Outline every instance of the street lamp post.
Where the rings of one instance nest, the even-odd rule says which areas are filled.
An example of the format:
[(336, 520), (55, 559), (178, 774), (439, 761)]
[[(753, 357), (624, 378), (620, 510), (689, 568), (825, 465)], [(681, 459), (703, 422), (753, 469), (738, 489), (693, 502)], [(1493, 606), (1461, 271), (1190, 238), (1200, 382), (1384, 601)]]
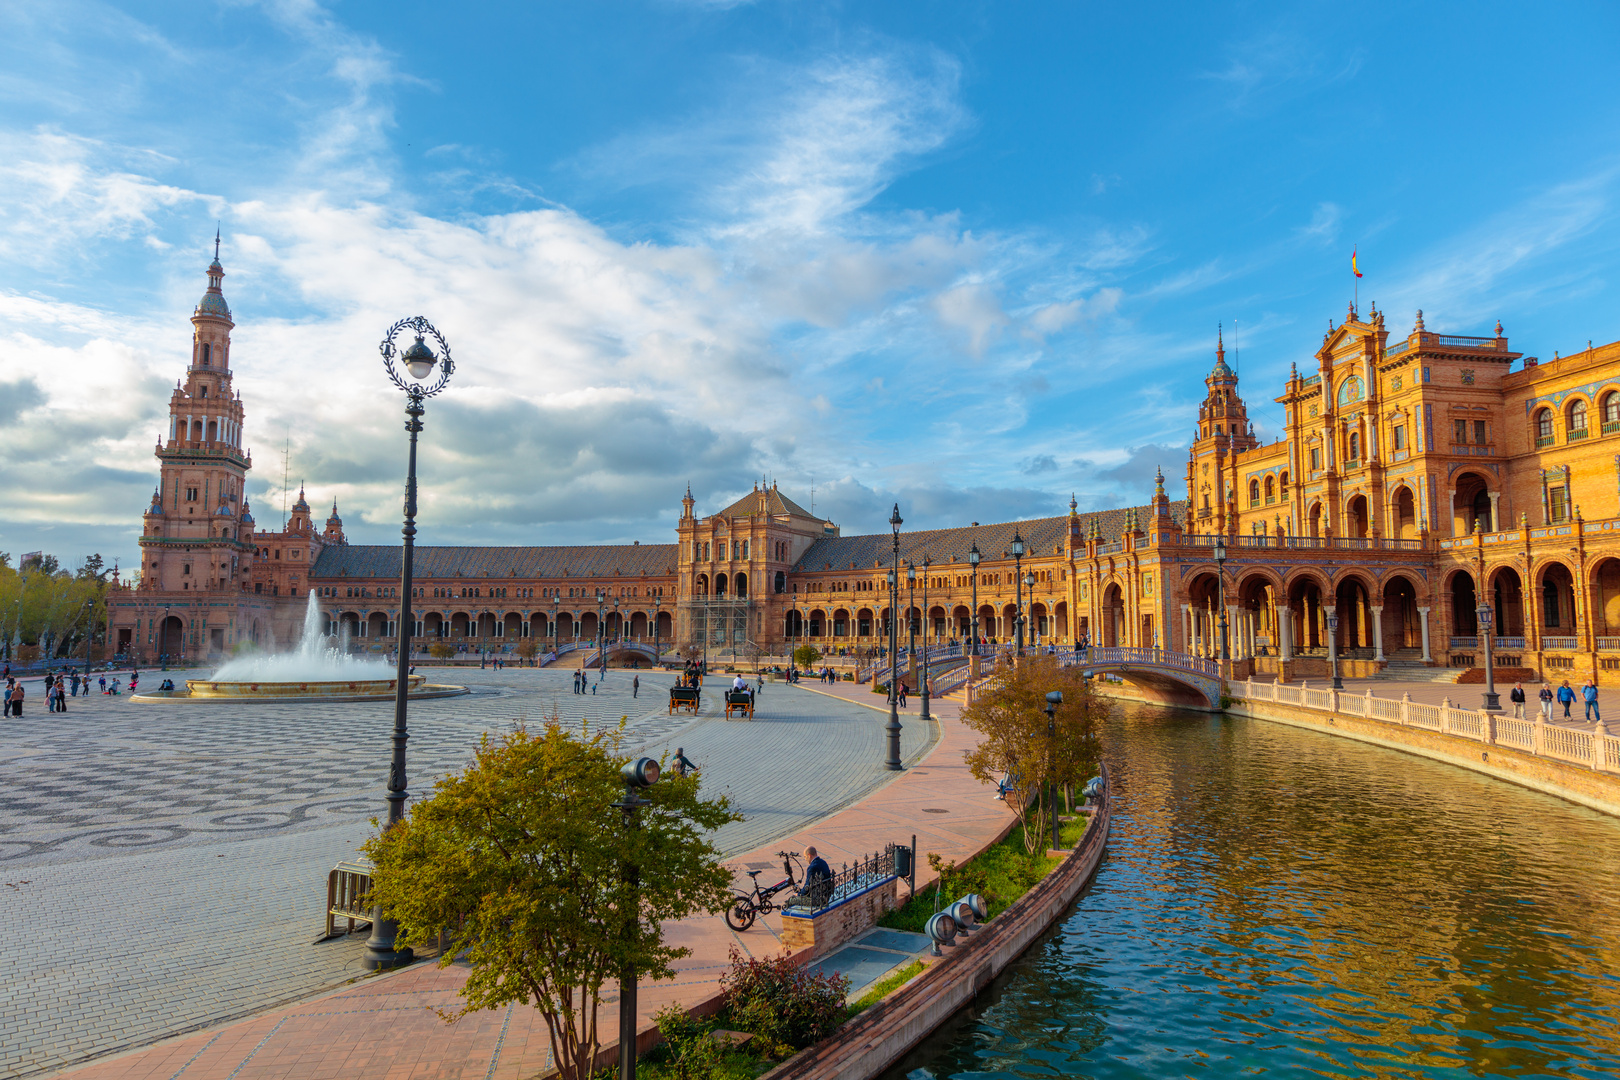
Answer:
[(1339, 672), (1337, 646), (1337, 632), (1339, 624), (1339, 617), (1336, 607), (1328, 610), (1327, 619), (1332, 676), (1332, 689), (1342, 691), (1343, 687)]
[[(1029, 592), (1032, 606), (1035, 598), (1034, 593), (1036, 581), (1033, 571), (1025, 572), (1024, 584)], [(1026, 613), (1020, 613), (1021, 627), (1027, 629), (1028, 617)], [(1032, 635), (1028, 635), (1032, 641)], [(1038, 649), (1038, 643), (1035, 644)]]
[(605, 663), (600, 662), (605, 659), (605, 607), (606, 597), (603, 589), (599, 588), (595, 591), (598, 604), (598, 638), (599, 670), (605, 670)]
[[(616, 639), (618, 643), (623, 643), (626, 639), (623, 628), (623, 617), (620, 611), (620, 599), (616, 596), (613, 601), (614, 611), (615, 617), (617, 621)], [(605, 671), (607, 667), (607, 659), (605, 649), (602, 658), (602, 670)]]
[[(454, 370), (449, 347), (442, 335), (422, 316), (402, 319), (391, 327), (380, 346), (385, 369), (392, 382), (407, 394), (405, 427), (409, 435), (408, 467), (405, 488), (401, 582), (401, 611), (398, 623), (398, 665), (396, 676), (393, 748), (387, 797), (389, 829), (402, 819), (407, 795), (406, 754), (408, 739), (407, 714), (410, 637), (412, 632), (411, 599), (417, 491), (416, 467), (418, 435), (423, 430), (424, 399), (442, 392)], [(396, 948), (397, 923), (374, 911), (372, 933), (362, 965), (373, 970), (396, 967), (413, 961), (410, 948)], [(415, 342), (401, 353), (396, 353), (395, 338), (407, 328), (415, 333)], [(425, 343), (424, 336), (433, 336), (439, 347), (439, 356)], [(404, 377), (395, 365), (396, 355), (405, 369)]]
[(922, 617), (924, 621), (922, 668), (921, 679), (921, 719), (925, 722), (930, 721), (929, 652), (928, 632), (931, 627), (931, 616), (928, 599), (928, 581), (931, 564), (930, 558), (926, 553), (923, 562), (923, 606)]
[(1063, 701), (1062, 691), (1050, 691), (1045, 696), (1046, 704), (1045, 709), (1048, 719), (1048, 759), (1049, 781), (1049, 804), (1052, 817), (1052, 848), (1056, 850), (1060, 849), (1060, 827), (1058, 818), (1056, 777), (1050, 771), (1055, 761), (1055, 710)]
[[(634, 1080), (636, 1074), (637, 974), (633, 965), (627, 961), (620, 972), (619, 1031), (619, 1080)], [(657, 761), (644, 757), (625, 764), (621, 771), (625, 792), (622, 801), (616, 804), (622, 811), (626, 830), (633, 832), (639, 828), (637, 811), (651, 803), (639, 795), (639, 789), (648, 787), (659, 780), (660, 768)], [(622, 869), (623, 880), (626, 887), (627, 915), (623, 929), (626, 945), (633, 943), (639, 934), (636, 893), (639, 886), (639, 866), (627, 860)]]
[(797, 589), (796, 584), (790, 595), (791, 610), (794, 616), (795, 632), (789, 635), (789, 676), (790, 682), (796, 673), (796, 651), (802, 636), (802, 622), (798, 612)]
[(1217, 564), (1218, 586), (1218, 616), (1220, 659), (1224, 661), (1230, 659), (1228, 648), (1228, 626), (1226, 608), (1224, 600), (1224, 562), (1227, 556), (1224, 536), (1217, 536), (1214, 550), (1214, 557)]
[(971, 655), (978, 656), (977, 639), (979, 635), (979, 616), (977, 608), (977, 570), (982, 557), (975, 541), (970, 548), (968, 559), (970, 566), (970, 576), (972, 595), (972, 603), (971, 626), (972, 630), (971, 645)]
[(915, 595), (917, 576), (915, 564), (908, 561), (907, 579), (908, 589), (908, 608), (907, 612), (908, 632), (907, 636), (908, 644), (908, 668), (916, 664), (916, 624), (913, 619), (913, 613), (915, 609)]
[(555, 602), (552, 603), (549, 615), (551, 622), (551, 628), (553, 632), (554, 646), (553, 653), (554, 657), (560, 648), (560, 627), (557, 621), (557, 608)]
[(1485, 667), (1487, 686), (1484, 696), (1484, 709), (1495, 712), (1502, 710), (1494, 682), (1494, 670), (1492, 658), (1493, 610), (1489, 603), (1482, 599), (1476, 610), (1480, 639), (1484, 647)]
[(900, 538), (900, 529), (903, 522), (896, 502), (889, 521), (893, 532), (892, 565), (888, 576), (891, 599), (891, 609), (889, 655), (891, 672), (889, 690), (889, 720), (886, 726), (888, 749), (886, 767), (892, 771), (902, 770), (900, 751), (901, 726), (898, 715), (897, 642), (898, 560)]
[(1012, 550), (1015, 560), (1015, 609), (1014, 630), (1016, 642), (1015, 655), (1021, 658), (1024, 654), (1024, 641), (1022, 617), (1022, 580), (1021, 561), (1026, 547), (1019, 533), (1015, 529), (1015, 534), (1012, 544)]
[(660, 631), (659, 623), (661, 616), (661, 596), (655, 596), (655, 613), (653, 626), (654, 648), (654, 662), (655, 666), (661, 662)]

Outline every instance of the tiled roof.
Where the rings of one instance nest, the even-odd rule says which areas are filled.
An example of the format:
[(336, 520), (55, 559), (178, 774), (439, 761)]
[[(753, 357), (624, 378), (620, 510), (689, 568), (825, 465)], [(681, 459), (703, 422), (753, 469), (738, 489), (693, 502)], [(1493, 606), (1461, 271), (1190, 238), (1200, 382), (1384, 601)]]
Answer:
[[(764, 490), (766, 498), (766, 510), (771, 516), (792, 515), (814, 519), (814, 515), (785, 496), (774, 486)], [(756, 512), (759, 504), (760, 489), (756, 488), (720, 512), (718, 516), (727, 517), (745, 517)]]
[[(1025, 541), (1025, 558), (1052, 557), (1066, 542), (1069, 517), (1064, 516), (968, 527), (900, 533), (900, 559), (903, 566), (909, 560), (920, 564), (926, 554), (935, 564), (948, 564), (953, 554), (958, 564), (966, 564), (970, 547), (976, 543), (985, 562), (1010, 557), (1015, 532)], [(892, 534), (884, 533), (861, 536), (822, 538), (811, 545), (795, 565), (794, 572), (860, 569), (872, 569), (890, 564), (893, 552)], [(1123, 532), (1129, 507), (1079, 515), (1083, 538), (1093, 525), (1099, 526), (1106, 541), (1118, 539)], [(1172, 501), (1169, 513), (1180, 521), (1185, 521), (1186, 501)], [(1145, 529), (1152, 512), (1151, 506), (1136, 507), (1139, 522)]]
[[(627, 576), (672, 576), (676, 573), (677, 544), (609, 545), (478, 547), (430, 546), (415, 548), (413, 570), (415, 579), (462, 578), (573, 578)], [(399, 578), (401, 550), (398, 546), (349, 545), (324, 547), (310, 572), (311, 579), (360, 578)]]

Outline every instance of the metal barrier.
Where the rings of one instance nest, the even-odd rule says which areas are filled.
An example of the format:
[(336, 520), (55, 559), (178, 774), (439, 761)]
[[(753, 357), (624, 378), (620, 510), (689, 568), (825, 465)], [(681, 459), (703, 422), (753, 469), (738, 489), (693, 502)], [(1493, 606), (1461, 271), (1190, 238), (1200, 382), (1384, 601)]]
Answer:
[(353, 934), (358, 922), (369, 926), (372, 916), (371, 908), (367, 900), (371, 885), (372, 865), (362, 862), (340, 862), (329, 874), (324, 939), (336, 936), (335, 923), (338, 918), (347, 918), (346, 934)]

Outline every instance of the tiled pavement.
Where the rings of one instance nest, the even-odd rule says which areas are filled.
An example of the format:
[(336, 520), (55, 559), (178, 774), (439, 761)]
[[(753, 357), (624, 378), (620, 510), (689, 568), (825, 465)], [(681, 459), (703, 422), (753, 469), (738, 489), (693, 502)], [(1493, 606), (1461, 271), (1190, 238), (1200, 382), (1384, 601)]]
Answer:
[[(325, 873), (370, 834), (369, 818), (381, 810), (392, 704), (266, 705), (145, 704), (98, 695), (70, 700), (66, 715), (31, 709), (21, 721), (0, 720), (0, 934), (6, 978), (0, 986), (0, 1076), (30, 1076), (303, 998), (359, 976), (360, 939), (313, 944), (322, 923)], [(891, 778), (880, 768), (881, 716), (781, 685), (766, 685), (754, 723), (712, 717), (714, 694), (698, 718), (668, 715), (664, 690), (671, 676), (642, 672), (642, 696), (631, 699), (629, 672), (613, 670), (599, 695), (573, 695), (570, 671), (460, 669), (448, 674), (476, 691), (465, 697), (414, 703), (411, 710), (410, 790), (425, 794), (435, 776), (463, 765), (480, 733), (557, 713), (570, 723), (613, 724), (628, 715), (628, 742), (656, 756), (677, 744), (704, 767), (712, 791), (727, 791), (749, 820), (724, 828), (716, 839), (726, 852), (744, 852), (851, 803)], [(904, 745), (907, 756), (926, 749), (921, 726), (912, 726)]]
[[(458, 965), (445, 970), (422, 963), (392, 975), (368, 979), (335, 993), (75, 1069), (75, 1080), (214, 1077), (253, 1080), (342, 1077), (348, 1080), (401, 1077), (444, 1077), (516, 1080), (533, 1076), (550, 1064), (545, 1027), (537, 1014), (524, 1006), (475, 1015), (448, 1026), (428, 1008), (454, 1009), (467, 971)], [(1011, 822), (1010, 812), (967, 772), (961, 757), (973, 738), (957, 721), (957, 705), (942, 704), (937, 740), (912, 769), (880, 778), (893, 780), (837, 814), (739, 856), (732, 864), (739, 869), (770, 860), (772, 850), (784, 844), (799, 851), (812, 842), (835, 864), (917, 833), (921, 853), (936, 851), (957, 862), (991, 843)], [(717, 915), (666, 926), (667, 939), (693, 949), (672, 982), (641, 986), (638, 1012), (644, 1029), (652, 1013), (670, 1001), (693, 1003), (712, 994), (733, 945), (747, 954), (766, 955), (779, 951), (779, 916), (762, 917), (748, 933), (735, 935)], [(765, 692), (773, 708), (786, 712), (798, 706), (777, 706), (773, 702), (798, 697), (841, 718), (851, 709), (828, 701), (829, 695), (868, 705), (858, 693), (812, 694), (768, 685)], [(881, 730), (882, 712), (860, 708), (866, 738)], [(770, 770), (766, 786), (778, 789), (793, 781), (791, 769)], [(906, 719), (907, 745), (922, 742), (914, 708)], [(602, 1031), (616, 1031), (616, 1012), (609, 1002), (598, 1019)], [(918, 870), (919, 889), (930, 881), (925, 861)], [(696, 734), (681, 734), (690, 756)]]

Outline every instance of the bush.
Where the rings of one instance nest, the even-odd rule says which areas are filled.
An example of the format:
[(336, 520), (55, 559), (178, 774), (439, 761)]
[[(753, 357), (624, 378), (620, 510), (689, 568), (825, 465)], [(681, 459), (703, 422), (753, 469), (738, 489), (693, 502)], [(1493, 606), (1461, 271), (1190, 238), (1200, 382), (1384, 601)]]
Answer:
[(793, 649), (793, 659), (800, 668), (809, 668), (822, 658), (822, 654), (815, 646), (806, 644)]
[(708, 1080), (715, 1075), (723, 1056), (723, 1050), (710, 1036), (714, 1024), (691, 1018), (679, 1005), (671, 1004), (653, 1016), (667, 1048), (668, 1074), (678, 1080)]
[(449, 659), (455, 655), (455, 650), (454, 646), (442, 642), (430, 645), (427, 650), (430, 656), (442, 660)]
[(720, 981), (725, 997), (724, 1015), (729, 1026), (800, 1050), (830, 1035), (846, 1017), (845, 999), (851, 984), (846, 976), (812, 973), (792, 962), (786, 954), (767, 959), (746, 958), (734, 947), (730, 951), (731, 969)]

